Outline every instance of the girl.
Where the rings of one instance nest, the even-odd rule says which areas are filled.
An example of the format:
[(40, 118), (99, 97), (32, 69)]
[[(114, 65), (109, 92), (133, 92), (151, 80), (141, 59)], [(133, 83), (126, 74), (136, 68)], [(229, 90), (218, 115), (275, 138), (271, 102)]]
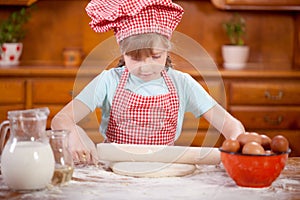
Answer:
[(86, 86), (77, 97), (63, 108), (52, 120), (52, 129), (67, 129), (71, 130), (70, 139), (70, 148), (75, 162), (88, 163), (97, 163), (97, 152), (94, 144), (82, 129), (76, 124), (83, 118), (98, 107), (102, 109), (102, 116), (100, 130), (107, 142), (135, 144), (172, 145), (180, 135), (185, 112), (191, 112), (197, 117), (203, 117), (227, 138), (235, 138), (240, 134), (245, 132), (243, 125), (218, 104), (190, 75), (173, 69), (168, 54), (171, 47), (170, 38), (173, 31), (181, 19), (183, 12), (182, 8), (168, 0), (144, 1), (131, 0), (127, 1), (107, 0), (93, 0), (87, 7), (87, 12), (92, 19), (91, 26), (97, 33), (113, 29), (122, 54), (122, 58), (118, 67), (113, 69), (105, 70)]

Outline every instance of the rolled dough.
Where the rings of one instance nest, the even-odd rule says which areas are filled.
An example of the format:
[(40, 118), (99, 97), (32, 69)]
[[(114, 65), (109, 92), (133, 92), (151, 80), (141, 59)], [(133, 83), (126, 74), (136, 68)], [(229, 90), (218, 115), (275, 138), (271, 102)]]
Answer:
[(153, 177), (151, 178), (160, 177), (175, 177), (188, 175), (194, 172), (196, 168), (196, 166), (191, 164), (171, 163), (153, 162), (117, 162), (111, 164), (111, 168), (114, 173), (127, 176), (140, 177)]
[(113, 162), (155, 162), (170, 163), (193, 164), (206, 164), (213, 165), (221, 163), (220, 156), (220, 152), (218, 148), (206, 147), (191, 147), (177, 146), (155, 145), (139, 145), (125, 144), (105, 143), (97, 144), (97, 149), (100, 161), (101, 160)]

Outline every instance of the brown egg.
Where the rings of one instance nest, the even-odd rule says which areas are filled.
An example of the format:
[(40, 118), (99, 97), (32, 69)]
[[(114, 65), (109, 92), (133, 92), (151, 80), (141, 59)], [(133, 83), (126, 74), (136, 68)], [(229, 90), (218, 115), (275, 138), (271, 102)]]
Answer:
[(240, 148), (240, 145), (238, 141), (236, 140), (230, 139), (226, 139), (223, 143), (221, 149), (225, 151), (232, 152), (238, 152)]
[(250, 142), (246, 143), (243, 147), (242, 152), (244, 154), (254, 154), (256, 155), (261, 154), (265, 154), (265, 150), (264, 149), (259, 143), (255, 142)]
[(266, 149), (265, 154), (269, 155), (274, 154), (271, 150), (267, 150)]
[(241, 146), (243, 146), (247, 143), (252, 142), (258, 142), (256, 143), (260, 144), (262, 143), (262, 139), (258, 133), (252, 132), (247, 132), (249, 133), (244, 133), (239, 135), (237, 138), (237, 139), (239, 142)]
[(287, 139), (283, 136), (282, 135), (278, 135), (274, 137), (273, 136), (270, 146), (271, 146), (271, 150), (276, 153), (283, 152), (287, 152), (289, 148), (289, 143)]
[(271, 138), (266, 135), (262, 134), (263, 135), (260, 135), (262, 140), (261, 144), (265, 150), (270, 150), (271, 149), (270, 145), (272, 140), (271, 139)]

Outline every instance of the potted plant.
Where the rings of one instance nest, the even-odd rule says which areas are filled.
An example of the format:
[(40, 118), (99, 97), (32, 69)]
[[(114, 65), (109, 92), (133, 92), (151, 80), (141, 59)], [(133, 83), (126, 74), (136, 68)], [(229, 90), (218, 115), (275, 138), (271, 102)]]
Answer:
[(230, 69), (239, 69), (243, 68), (246, 64), (248, 60), (249, 56), (249, 46), (245, 45), (244, 40), (243, 38), (246, 32), (246, 24), (244, 18), (242, 17), (237, 13), (235, 13), (232, 18), (228, 21), (222, 24), (225, 31), (229, 39), (230, 43), (222, 46), (222, 54), (224, 62), (224, 67)]
[(21, 8), (21, 10), (17, 11), (11, 13), (8, 18), (0, 22), (0, 65), (3, 66), (7, 66), (16, 65), (19, 63), (19, 59), (22, 53), (23, 45), (21, 41), (24, 37), (25, 35), (24, 24), (27, 23), (31, 15), (30, 16), (29, 8)]

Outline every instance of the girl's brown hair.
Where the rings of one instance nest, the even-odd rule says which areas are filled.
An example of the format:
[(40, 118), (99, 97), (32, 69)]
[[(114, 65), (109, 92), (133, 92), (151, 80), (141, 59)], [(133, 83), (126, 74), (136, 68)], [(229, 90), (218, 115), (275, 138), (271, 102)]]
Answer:
[[(119, 45), (120, 47), (121, 53), (129, 56), (136, 60), (142, 55), (149, 55), (149, 56), (153, 55), (153, 49), (160, 49), (168, 51), (171, 49), (171, 43), (169, 39), (164, 36), (160, 34), (154, 33), (146, 33), (148, 34), (144, 34), (134, 35), (124, 39), (124, 40), (120, 41)], [(166, 63), (165, 67), (172, 67), (172, 65), (171, 60), (169, 56), (167, 56)], [(120, 67), (125, 65), (124, 59), (122, 58), (121, 58), (118, 63), (117, 67)]]

